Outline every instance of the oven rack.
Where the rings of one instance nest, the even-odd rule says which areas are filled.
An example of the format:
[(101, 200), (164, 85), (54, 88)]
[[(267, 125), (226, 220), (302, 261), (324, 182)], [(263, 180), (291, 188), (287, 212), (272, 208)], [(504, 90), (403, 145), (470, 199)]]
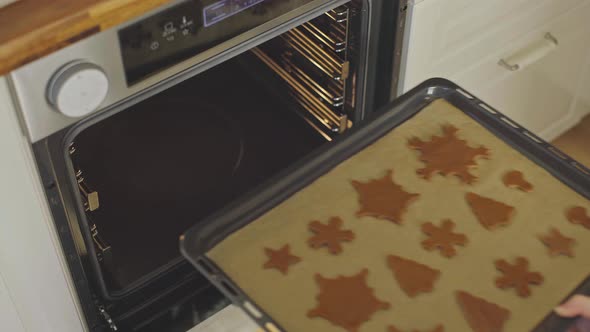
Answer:
[(345, 111), (347, 100), (346, 91), (350, 68), (348, 57), (349, 40), (348, 35), (349, 29), (350, 9), (347, 5), (343, 5), (327, 12), (319, 17), (290, 30), (266, 44), (253, 49), (252, 53), (268, 68), (286, 84), (289, 91), (286, 96), (293, 101), (296, 106), (318, 123), (329, 136), (343, 132), (353, 124)]
[[(299, 105), (319, 122), (328, 130), (332, 132), (343, 131), (346, 126), (350, 125), (350, 121), (348, 121), (346, 114), (337, 114), (316, 96), (328, 93), (325, 91), (312, 90), (309, 86), (299, 80), (288, 71), (276, 62), (268, 55), (258, 48), (254, 48), (251, 52), (290, 86), (289, 96)], [(309, 84), (318, 85), (314, 82)]]

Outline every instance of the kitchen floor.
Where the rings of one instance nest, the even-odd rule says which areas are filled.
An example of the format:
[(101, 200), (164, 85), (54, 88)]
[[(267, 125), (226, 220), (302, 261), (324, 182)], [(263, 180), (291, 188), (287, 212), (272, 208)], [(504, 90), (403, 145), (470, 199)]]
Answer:
[(187, 332), (262, 332), (253, 321), (240, 309), (232, 305), (230, 305), (205, 321)]
[(581, 163), (590, 168), (590, 115), (587, 115), (580, 123), (552, 142), (555, 146)]

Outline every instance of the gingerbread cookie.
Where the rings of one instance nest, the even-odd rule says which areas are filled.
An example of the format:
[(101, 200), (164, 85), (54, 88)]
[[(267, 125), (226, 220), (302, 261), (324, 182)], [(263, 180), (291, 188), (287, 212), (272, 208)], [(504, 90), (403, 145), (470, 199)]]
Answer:
[(491, 230), (498, 228), (500, 226), (505, 226), (509, 224), (511, 218), (515, 211), (514, 207), (508, 205), (498, 201), (469, 192), (465, 196), (466, 200), (471, 208), (472, 211), (479, 221), (486, 229)]
[[(442, 324), (441, 326), (440, 324), (436, 326), (431, 330), (423, 330), (424, 332), (428, 331), (429, 332), (444, 332), (444, 328)], [(402, 331), (392, 325), (388, 326), (388, 332), (400, 332)], [(415, 329), (410, 330), (413, 332), (420, 332), (422, 331)]]
[(333, 324), (341, 327), (350, 332), (357, 332), (361, 325), (369, 320), (373, 314), (380, 310), (384, 310), (390, 307), (389, 303), (381, 301), (375, 297), (374, 290), (367, 285), (366, 280), (368, 273), (368, 269), (364, 269), (357, 274), (349, 277), (341, 276), (333, 279), (325, 278), (317, 273), (315, 278), (320, 288), (320, 292), (316, 298), (318, 302), (317, 307), (309, 311), (307, 316), (311, 318), (318, 317), (324, 318)]
[(504, 325), (510, 316), (510, 311), (496, 304), (475, 296), (464, 291), (456, 291), (456, 299), (468, 324), (474, 332), (500, 332), (504, 331)]
[(432, 292), (434, 288), (434, 284), (440, 276), (440, 271), (414, 261), (390, 254), (387, 258), (388, 265), (392, 271), (395, 278), (403, 291), (410, 297), (414, 297), (421, 293)]
[(275, 250), (268, 248), (264, 248), (265, 253), (268, 258), (267, 262), (262, 266), (267, 269), (273, 268), (279, 270), (282, 274), (287, 274), (289, 266), (297, 263), (301, 261), (301, 258), (293, 255), (290, 252), (290, 246), (287, 244), (277, 250)]
[(574, 224), (578, 224), (583, 226), (588, 229), (590, 229), (590, 217), (587, 212), (586, 208), (580, 206), (576, 206), (571, 208), (566, 211), (566, 216), (569, 221)]
[(323, 224), (318, 221), (313, 221), (309, 223), (309, 230), (316, 234), (308, 240), (308, 244), (315, 249), (322, 247), (327, 247), (331, 254), (339, 254), (342, 250), (341, 242), (347, 242), (351, 241), (355, 238), (355, 234), (350, 230), (341, 230), (343, 221), (338, 217), (332, 217), (329, 221), (327, 225)]
[(426, 179), (430, 179), (433, 174), (440, 174), (444, 176), (451, 175), (456, 175), (463, 183), (472, 184), (477, 178), (469, 172), (469, 171), (477, 166), (476, 161), (477, 158), (489, 158), (489, 150), (484, 147), (471, 148), (466, 141), (458, 138), (457, 135), (458, 129), (451, 125), (442, 126), (443, 136), (432, 136), (430, 141), (425, 142), (416, 137), (409, 140), (408, 144), (410, 148), (421, 151), (420, 160), (426, 164), (424, 168), (417, 170), (417, 174)]
[(354, 180), (351, 182), (359, 195), (360, 208), (356, 215), (360, 217), (369, 216), (390, 220), (398, 224), (402, 223), (402, 217), (410, 203), (411, 203), (419, 197), (419, 194), (407, 192), (399, 185), (392, 180), (393, 170), (388, 170), (383, 178), (371, 180), (365, 183)]
[(522, 172), (515, 170), (513, 170), (506, 173), (505, 174), (502, 179), (504, 185), (510, 188), (515, 188), (527, 192), (531, 192), (533, 189), (533, 185), (525, 180)]
[(495, 283), (497, 287), (502, 289), (509, 288), (515, 288), (517, 293), (521, 297), (527, 297), (531, 295), (531, 291), (528, 285), (541, 285), (544, 279), (540, 273), (536, 272), (529, 272), (529, 263), (527, 259), (523, 257), (517, 257), (515, 263), (510, 265), (505, 259), (495, 261), (495, 267), (504, 275), (495, 279)]
[(555, 228), (550, 228), (549, 234), (543, 235), (539, 235), (539, 238), (547, 248), (550, 256), (554, 256), (563, 255), (571, 257), (574, 257), (573, 247), (576, 242), (574, 238), (567, 237), (563, 235)]
[(455, 225), (450, 219), (445, 219), (440, 227), (436, 226), (430, 222), (423, 224), (421, 228), (424, 233), (430, 237), (421, 243), (423, 248), (429, 251), (436, 249), (440, 251), (443, 256), (451, 258), (456, 255), (455, 245), (464, 246), (468, 241), (467, 237), (463, 234), (452, 232)]

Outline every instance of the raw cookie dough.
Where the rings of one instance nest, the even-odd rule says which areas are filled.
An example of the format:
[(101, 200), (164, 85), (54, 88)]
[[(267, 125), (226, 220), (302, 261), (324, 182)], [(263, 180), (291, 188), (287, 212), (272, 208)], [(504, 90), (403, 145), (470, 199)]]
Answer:
[(323, 318), (338, 326), (342, 327), (350, 332), (356, 332), (362, 324), (369, 320), (374, 313), (380, 310), (388, 309), (391, 305), (375, 297), (374, 290), (367, 285), (368, 269), (363, 269), (357, 274), (349, 277), (345, 276), (340, 276), (333, 279), (324, 277), (317, 273), (315, 278), (320, 288), (320, 292), (317, 296), (318, 306), (307, 313), (309, 318), (319, 317)]
[(455, 245), (464, 246), (468, 241), (466, 235), (453, 232), (455, 225), (456, 224), (449, 219), (444, 219), (440, 227), (435, 225), (430, 222), (423, 224), (421, 228), (424, 234), (429, 235), (427, 239), (421, 242), (423, 248), (429, 251), (436, 249), (440, 251), (443, 256), (448, 257), (452, 257), (456, 255)]
[(527, 192), (531, 192), (533, 189), (533, 185), (524, 179), (524, 176), (522, 172), (515, 170), (513, 170), (506, 173), (503, 177), (503, 181), (504, 185), (510, 188), (515, 188)]
[(576, 243), (575, 239), (565, 236), (555, 228), (551, 228), (548, 234), (544, 235), (539, 235), (539, 238), (547, 248), (550, 256), (554, 256), (563, 255), (571, 257), (574, 257), (573, 247)]
[(398, 224), (402, 224), (402, 218), (409, 204), (418, 198), (420, 194), (411, 193), (407, 192), (399, 185), (392, 180), (393, 174), (393, 170), (388, 170), (382, 178), (370, 180), (369, 182), (365, 183), (353, 180), (352, 184), (358, 193), (359, 197), (360, 208), (357, 213), (357, 216), (370, 216), (378, 218), (386, 219)]
[(450, 175), (454, 175), (460, 178), (464, 183), (471, 184), (478, 178), (469, 172), (469, 171), (477, 166), (476, 158), (489, 158), (490, 153), (487, 148), (480, 146), (476, 148), (470, 147), (466, 140), (458, 138), (457, 133), (459, 129), (452, 125), (444, 125), (442, 128), (443, 136), (439, 136), (433, 135), (429, 141), (422, 141), (419, 137), (414, 137), (408, 141), (409, 148), (421, 151), (420, 160), (426, 164), (426, 167), (417, 170), (417, 174), (426, 179), (430, 179), (433, 174), (440, 174), (444, 176)]
[(581, 206), (576, 206), (567, 210), (566, 215), (568, 220), (572, 223), (581, 225), (588, 229), (590, 229), (590, 216), (588, 216), (587, 209)]
[(500, 332), (504, 331), (504, 326), (506, 322), (510, 317), (510, 311), (498, 305), (464, 291), (458, 291), (455, 293), (456, 299), (469, 325), (474, 332)]
[(517, 293), (521, 297), (527, 297), (531, 295), (531, 291), (528, 284), (537, 285), (542, 284), (544, 280), (543, 276), (538, 272), (529, 272), (529, 263), (527, 259), (523, 257), (517, 257), (514, 264), (511, 264), (504, 259), (498, 260), (495, 263), (496, 268), (504, 275), (495, 279), (496, 286), (502, 289), (509, 288), (515, 288)]
[(282, 274), (287, 274), (289, 267), (290, 266), (297, 263), (301, 261), (301, 258), (293, 255), (290, 252), (290, 247), (288, 244), (276, 250), (269, 248), (264, 248), (265, 254), (267, 255), (268, 259), (263, 266), (265, 269), (269, 269), (273, 268), (279, 270)]
[(308, 239), (308, 243), (312, 248), (317, 249), (323, 247), (327, 247), (330, 253), (334, 254), (338, 254), (342, 252), (342, 242), (351, 242), (355, 237), (354, 233), (350, 230), (342, 230), (342, 220), (338, 217), (331, 217), (327, 225), (323, 224), (318, 221), (311, 221), (308, 227), (315, 235)]
[(470, 192), (465, 195), (465, 197), (474, 214), (482, 225), (489, 230), (495, 229), (501, 226), (505, 226), (509, 224), (515, 210), (515, 208), (501, 202)]
[(387, 257), (388, 265), (392, 271), (395, 278), (403, 291), (410, 297), (414, 297), (421, 293), (433, 292), (435, 282), (437, 281), (440, 276), (440, 271), (414, 261), (393, 255)]

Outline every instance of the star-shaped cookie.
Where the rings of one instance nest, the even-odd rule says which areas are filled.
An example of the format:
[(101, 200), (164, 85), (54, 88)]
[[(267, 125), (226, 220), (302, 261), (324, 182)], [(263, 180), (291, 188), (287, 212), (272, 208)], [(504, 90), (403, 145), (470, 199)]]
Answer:
[(292, 255), (290, 251), (290, 246), (287, 244), (277, 250), (268, 248), (264, 248), (265, 253), (268, 258), (267, 262), (264, 263), (263, 267), (266, 269), (275, 269), (279, 270), (282, 274), (287, 274), (288, 270), (290, 266), (297, 263), (301, 261), (301, 258), (296, 256)]
[(378, 179), (374, 179), (367, 182), (362, 182), (353, 180), (352, 184), (358, 193), (359, 197), (360, 208), (357, 213), (358, 217), (369, 216), (377, 218), (386, 219), (398, 224), (402, 224), (402, 218), (408, 207), (411, 203), (419, 197), (419, 194), (407, 192), (399, 185), (394, 182), (392, 178), (393, 174), (393, 170), (388, 170), (384, 176)]
[(367, 285), (368, 270), (364, 269), (355, 275), (351, 276), (340, 276), (336, 278), (326, 278), (317, 273), (315, 278), (321, 291), (316, 298), (318, 303), (316, 307), (308, 312), (307, 316), (311, 318), (320, 317), (327, 320), (333, 324), (341, 327), (350, 332), (357, 332), (362, 324), (370, 320), (371, 316), (378, 311), (388, 309), (391, 305), (375, 297), (374, 290)]

